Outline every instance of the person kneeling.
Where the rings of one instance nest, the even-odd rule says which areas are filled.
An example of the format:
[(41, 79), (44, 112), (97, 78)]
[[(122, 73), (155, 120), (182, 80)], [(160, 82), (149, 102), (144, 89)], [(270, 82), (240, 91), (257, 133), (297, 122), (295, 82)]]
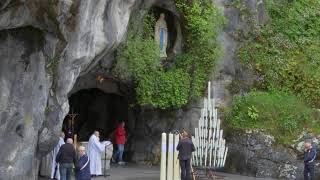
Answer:
[(91, 179), (90, 168), (90, 162), (89, 158), (86, 154), (85, 152), (85, 148), (84, 146), (80, 146), (78, 150), (79, 151), (79, 155), (80, 157), (77, 163), (75, 168), (76, 176), (76, 180), (89, 180)]

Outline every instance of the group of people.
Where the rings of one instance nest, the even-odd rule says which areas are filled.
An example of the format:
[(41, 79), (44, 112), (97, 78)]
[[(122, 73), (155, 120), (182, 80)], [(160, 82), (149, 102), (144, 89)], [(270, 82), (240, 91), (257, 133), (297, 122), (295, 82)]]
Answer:
[[(99, 131), (94, 131), (93, 135), (90, 138), (88, 144), (88, 151), (86, 154), (86, 149), (83, 145), (78, 147), (78, 153), (79, 159), (76, 161), (76, 152), (74, 147), (72, 138), (67, 138), (66, 143), (64, 143), (65, 134), (62, 132), (58, 143), (52, 152), (55, 161), (53, 161), (51, 177), (53, 179), (70, 180), (73, 167), (75, 171), (76, 180), (90, 180), (92, 176), (97, 176), (102, 175), (101, 155), (107, 145), (112, 145), (111, 141), (106, 141), (100, 142), (100, 135)], [(186, 131), (183, 131), (180, 135), (180, 139), (176, 148), (179, 153), (178, 157), (181, 169), (181, 180), (191, 180), (191, 162), (192, 152), (195, 151), (195, 147), (191, 139)], [(317, 149), (315, 144), (310, 141), (306, 141), (304, 145), (304, 180), (314, 180), (315, 177), (314, 173), (315, 161), (317, 154)], [(125, 122), (121, 122), (114, 132), (114, 142), (118, 149), (113, 153), (112, 161), (123, 165), (123, 158), (124, 146), (126, 142), (126, 132), (124, 128)]]
[[(105, 150), (106, 146), (112, 145), (111, 141), (106, 141), (100, 142), (100, 134), (97, 130), (90, 136), (87, 148), (82, 145), (78, 147), (78, 159), (76, 158), (77, 156), (76, 150), (73, 144), (73, 139), (69, 137), (66, 140), (66, 144), (64, 141), (65, 135), (62, 131), (58, 143), (52, 152), (54, 159), (52, 163), (51, 175), (51, 179), (70, 180), (73, 169), (75, 173), (76, 180), (90, 180), (92, 176), (97, 176), (102, 175), (102, 170), (101, 155)], [(114, 141), (117, 146), (117, 150), (113, 155), (113, 160), (118, 162), (120, 164), (124, 164), (123, 159), (124, 145), (126, 141), (126, 132), (124, 128), (125, 124), (124, 122), (121, 122), (116, 129), (114, 133), (115, 141)]]
[[(64, 141), (65, 136), (63, 132), (61, 133), (60, 138), (58, 143), (52, 152), (54, 158), (55, 156), (55, 161), (53, 161), (51, 177), (53, 179), (70, 180), (73, 169), (75, 170), (75, 174), (76, 180), (90, 180), (92, 176), (97, 176), (102, 175), (101, 156), (106, 146), (113, 144), (109, 141), (100, 142), (100, 135), (99, 131), (94, 131), (94, 132), (89, 139), (87, 152), (85, 146), (78, 146), (78, 153), (79, 159), (77, 160), (76, 156), (76, 152), (73, 143), (73, 138), (68, 137), (65, 144)], [(177, 146), (179, 153), (178, 157), (179, 159), (181, 170), (181, 180), (189, 180), (190, 178), (191, 165), (190, 162), (192, 153), (195, 149), (194, 145), (191, 140), (187, 132), (183, 131), (180, 135), (180, 140)], [(114, 132), (114, 142), (118, 149), (113, 153), (112, 160), (113, 162), (117, 162), (120, 164), (124, 164), (123, 159), (124, 146), (126, 142), (126, 132), (124, 127), (126, 123), (122, 122), (118, 126)]]

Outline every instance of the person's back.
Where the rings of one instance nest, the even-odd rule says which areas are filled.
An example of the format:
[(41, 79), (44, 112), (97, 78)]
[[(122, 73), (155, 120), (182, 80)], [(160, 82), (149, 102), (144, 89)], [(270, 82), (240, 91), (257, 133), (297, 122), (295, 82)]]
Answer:
[(59, 150), (60, 154), (58, 153), (56, 160), (57, 162), (61, 164), (66, 163), (74, 163), (75, 161), (76, 154), (75, 151), (74, 146), (71, 144), (67, 144), (69, 143), (62, 145)]
[(194, 150), (195, 152), (195, 148), (190, 138), (188, 138), (188, 134), (185, 130), (182, 134), (182, 137), (179, 142), (176, 149), (180, 152), (179, 153), (178, 157), (181, 169), (181, 180), (189, 180), (190, 178), (190, 170), (191, 164), (190, 164), (192, 153)]
[(178, 146), (177, 145), (177, 149), (179, 152), (179, 156), (178, 156), (180, 160), (186, 160), (191, 159), (192, 153), (194, 150), (195, 152), (195, 148), (190, 138), (185, 138), (180, 140)]
[(61, 146), (58, 153), (56, 158), (56, 162), (59, 163), (60, 167), (59, 166), (60, 175), (60, 179), (63, 180), (70, 180), (73, 166), (73, 164), (75, 164), (76, 159), (76, 155), (75, 150), (73, 146), (73, 141), (71, 138), (67, 138), (67, 143)]

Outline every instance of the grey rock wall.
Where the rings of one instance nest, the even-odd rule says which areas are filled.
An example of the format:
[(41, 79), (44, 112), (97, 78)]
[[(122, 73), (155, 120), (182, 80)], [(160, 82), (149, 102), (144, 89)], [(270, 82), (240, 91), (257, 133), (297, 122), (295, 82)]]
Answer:
[(176, 110), (156, 110), (148, 108), (143, 108), (137, 113), (135, 113), (136, 117), (135, 123), (131, 129), (133, 129), (132, 133), (133, 135), (132, 140), (130, 145), (127, 150), (132, 153), (131, 161), (141, 163), (139, 162), (158, 164), (160, 162), (158, 158), (160, 154), (160, 150), (161, 136), (162, 133), (175, 133), (184, 129), (191, 133), (195, 132), (193, 128), (197, 126), (200, 115), (200, 111), (201, 105), (195, 102), (186, 107), (182, 109)]
[[(232, 97), (234, 93), (233, 89), (236, 89), (237, 93), (244, 93), (250, 89), (250, 87), (256, 79), (248, 70), (241, 65), (237, 56), (237, 51), (241, 44), (242, 39), (239, 36), (239, 32), (247, 32), (252, 30), (250, 22), (254, 22), (257, 24), (262, 24), (266, 23), (268, 18), (266, 13), (264, 1), (262, 0), (242, 0), (238, 1), (226, 0), (213, 0), (213, 2), (221, 11), (225, 18), (226, 23), (223, 29), (219, 34), (218, 40), (222, 50), (221, 57), (218, 62), (212, 77), (212, 85), (211, 89), (213, 90), (212, 94), (217, 101), (219, 106), (228, 106), (232, 100)], [(246, 9), (249, 11), (247, 16), (244, 15), (241, 9)], [(239, 7), (235, 4), (239, 2)], [(238, 82), (238, 84), (234, 84), (233, 82)]]
[[(225, 171), (240, 174), (251, 176), (260, 177), (271, 177), (279, 179), (303, 179), (303, 153), (300, 153), (294, 149), (282, 146), (276, 144), (273, 136), (264, 133), (256, 130), (257, 131), (249, 131), (243, 132), (239, 131), (235, 132), (227, 131), (226, 136), (227, 145), (229, 148), (229, 152), (226, 163)], [(319, 178), (319, 172), (316, 167), (316, 178)]]
[(69, 108), (67, 94), (72, 88), (78, 76), (84, 74), (97, 64), (102, 57), (113, 51), (124, 38), (132, 9), (136, 6), (137, 0), (63, 0), (59, 1), (29, 0), (25, 1), (15, 0), (7, 0), (0, 3), (0, 87), (0, 144), (2, 148), (0, 152), (0, 169), (1, 179), (37, 179), (38, 158), (49, 152), (54, 145), (63, 120)]
[(40, 31), (30, 27), (28, 28), (22, 28), (11, 30), (4, 30), (0, 32), (0, 88), (1, 86), (0, 95), (0, 169), (1, 179), (23, 179), (24, 176), (33, 177), (37, 172), (32, 168), (37, 166), (36, 156), (35, 152), (37, 145), (39, 129), (43, 126), (43, 121), (45, 118), (45, 109), (47, 102), (49, 89), (51, 85), (50, 77), (46, 74), (45, 63), (45, 56), (42, 50), (44, 39)]
[[(136, 8), (147, 7), (154, 5), (176, 13), (171, 0), (40, 0), (1, 0), (0, 5), (0, 146), (0, 179), (8, 180), (13, 179), (37, 179), (38, 159), (50, 151), (57, 141), (58, 134), (61, 129), (62, 121), (69, 109), (68, 95), (81, 89), (94, 87), (102, 89), (106, 92), (119, 93), (118, 87), (112, 83), (103, 87), (99, 87), (89, 80), (98, 74), (101, 68), (110, 68), (114, 60), (112, 57), (115, 50), (124, 39), (127, 31), (129, 19)], [(127, 149), (133, 152), (131, 159), (137, 161), (152, 160), (157, 156), (161, 133), (184, 129), (192, 132), (198, 121), (202, 105), (201, 101), (193, 102), (183, 109), (168, 111), (161, 111), (144, 108), (138, 112), (129, 111), (129, 125), (133, 131), (132, 143)], [(218, 100), (220, 106), (224, 106), (230, 103), (232, 95), (228, 87), (232, 81), (236, 79), (249, 87), (254, 78), (249, 73), (245, 71), (237, 61), (236, 51), (240, 43), (237, 34), (238, 30), (248, 31), (250, 28), (238, 9), (229, 5), (234, 1), (212, 0), (220, 9), (227, 19), (225, 28), (219, 33), (219, 41), (224, 51), (212, 77), (213, 96)], [(256, 176), (292, 177), (300, 173), (301, 165), (296, 165), (295, 155), (286, 149), (275, 149), (266, 142), (260, 142), (259, 135), (255, 134), (248, 135), (242, 134), (236, 137), (230, 136), (231, 155), (240, 151), (245, 155), (233, 157), (243, 158), (245, 163), (238, 166), (229, 161), (226, 165), (245, 168), (236, 168), (236, 172), (242, 172)], [(267, 17), (262, 0), (244, 0), (242, 4), (248, 8), (253, 20), (260, 24), (267, 22)], [(183, 40), (180, 28), (175, 20), (178, 32), (177, 41), (174, 48), (174, 52), (180, 52)], [(79, 82), (75, 83), (80, 75)]]

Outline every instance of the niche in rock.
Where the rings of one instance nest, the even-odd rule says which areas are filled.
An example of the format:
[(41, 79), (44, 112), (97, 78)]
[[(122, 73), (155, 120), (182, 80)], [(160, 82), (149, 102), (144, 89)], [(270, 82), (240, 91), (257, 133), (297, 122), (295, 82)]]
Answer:
[(106, 93), (98, 89), (95, 88), (91, 89), (87, 89), (81, 90), (73, 94), (69, 98), (70, 110), (69, 115), (65, 119), (63, 125), (64, 132), (71, 123), (71, 118), (70, 114), (75, 114), (73, 126), (74, 132), (77, 136), (78, 141), (88, 141), (90, 137), (94, 130), (99, 130), (101, 135), (101, 139), (105, 139), (109, 137), (116, 127), (119, 122), (123, 121), (127, 122), (128, 118), (128, 102), (126, 98), (122, 96), (115, 94)]
[(151, 9), (151, 13), (152, 11), (154, 15), (156, 20), (157, 21), (162, 13), (165, 15), (165, 19), (167, 26), (168, 31), (168, 35), (167, 52), (168, 56), (170, 56), (170, 54), (175, 53), (177, 44), (180, 46), (180, 38), (178, 38), (179, 34), (178, 35), (178, 30), (180, 30), (180, 24), (176, 16), (170, 11), (166, 9), (159, 7), (154, 7), (152, 8)]

